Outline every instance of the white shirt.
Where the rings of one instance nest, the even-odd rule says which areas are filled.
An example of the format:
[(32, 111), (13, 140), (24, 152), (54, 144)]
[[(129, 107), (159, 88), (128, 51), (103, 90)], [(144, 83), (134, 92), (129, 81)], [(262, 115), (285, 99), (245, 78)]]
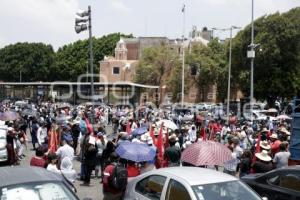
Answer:
[(41, 144), (45, 143), (45, 139), (47, 138), (47, 128), (45, 127), (46, 128), (42, 127), (39, 127), (37, 131), (37, 137), (39, 145), (43, 145)]
[(74, 159), (74, 149), (70, 146), (67, 144), (64, 145), (58, 148), (58, 151), (57, 149), (56, 153), (60, 158), (62, 161), (65, 157), (69, 157), (71, 161)]
[(194, 142), (195, 141), (197, 137), (196, 133), (196, 129), (194, 130), (190, 129), (188, 132), (189, 137), (191, 142)]

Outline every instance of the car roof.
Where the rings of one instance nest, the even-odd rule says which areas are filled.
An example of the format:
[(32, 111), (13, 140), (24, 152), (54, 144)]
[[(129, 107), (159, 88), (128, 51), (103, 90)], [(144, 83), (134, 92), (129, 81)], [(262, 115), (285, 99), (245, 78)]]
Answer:
[(210, 169), (203, 168), (197, 167), (172, 167), (168, 168), (163, 168), (153, 171), (154, 175), (156, 173), (162, 174), (160, 175), (167, 174), (171, 177), (176, 177), (182, 179), (183, 179), (190, 185), (203, 185), (208, 184), (225, 182), (234, 181), (238, 180), (238, 179), (230, 175)]
[(37, 167), (2, 167), (0, 171), (0, 187), (8, 186), (23, 183), (21, 184), (28, 183), (38, 182), (59, 181), (59, 182), (63, 181), (63, 177), (61, 177), (58, 175), (43, 168)]

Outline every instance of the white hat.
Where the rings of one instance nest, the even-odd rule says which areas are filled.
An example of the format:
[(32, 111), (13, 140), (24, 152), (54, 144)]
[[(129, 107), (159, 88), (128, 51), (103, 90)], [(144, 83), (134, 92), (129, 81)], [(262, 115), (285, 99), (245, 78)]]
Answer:
[(257, 153), (255, 155), (256, 157), (261, 160), (264, 161), (268, 162), (272, 160), (273, 159), (269, 156), (267, 151), (265, 150), (261, 151), (263, 152)]
[(269, 137), (273, 139), (278, 139), (278, 138), (277, 134), (274, 133)]
[(152, 145), (153, 143), (153, 141), (151, 137), (148, 137), (147, 139), (147, 143), (148, 145)]
[(264, 149), (269, 150), (271, 149), (271, 147), (267, 141), (261, 141), (260, 143), (260, 147)]
[(141, 136), (140, 140), (144, 142), (146, 142), (148, 139), (148, 135), (144, 134), (142, 135)]

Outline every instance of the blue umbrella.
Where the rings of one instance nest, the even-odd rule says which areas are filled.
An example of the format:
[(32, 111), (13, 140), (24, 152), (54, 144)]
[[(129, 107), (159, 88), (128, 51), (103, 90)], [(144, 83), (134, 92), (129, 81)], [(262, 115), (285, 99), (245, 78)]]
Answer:
[(148, 132), (147, 127), (139, 127), (141, 128), (136, 128), (136, 129), (132, 131), (132, 135), (135, 135), (133, 136), (137, 135), (141, 135), (147, 132), (147, 130)]
[(120, 157), (124, 159), (129, 160), (136, 162), (142, 162), (149, 161), (153, 160), (156, 154), (156, 151), (152, 148), (145, 144), (136, 142), (129, 142), (128, 141), (120, 143), (116, 150), (116, 152)]

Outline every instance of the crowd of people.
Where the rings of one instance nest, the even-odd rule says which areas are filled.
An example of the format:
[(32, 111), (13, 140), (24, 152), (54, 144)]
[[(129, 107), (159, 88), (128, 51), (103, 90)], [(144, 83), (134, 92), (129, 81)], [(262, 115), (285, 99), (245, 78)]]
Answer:
[[(10, 165), (17, 165), (24, 156), (24, 149), (28, 147), (28, 133), (30, 133), (33, 149), (37, 153), (31, 158), (30, 165), (44, 168), (48, 170), (62, 175), (71, 182), (79, 179), (83, 181), (83, 185), (89, 186), (93, 171), (96, 178), (100, 179), (103, 186), (104, 199), (120, 199), (123, 194), (127, 181), (119, 182), (118, 187), (111, 183), (116, 176), (123, 173), (124, 177), (129, 180), (134, 177), (154, 169), (186, 165), (191, 166), (193, 164), (182, 162), (181, 153), (192, 144), (202, 141), (213, 141), (224, 144), (231, 152), (232, 159), (225, 162), (223, 166), (201, 166), (223, 171), (234, 176), (241, 177), (250, 173), (264, 173), (276, 168), (288, 167), (289, 154), (290, 124), (284, 120), (273, 121), (269, 118), (264, 121), (239, 121), (232, 115), (229, 120), (215, 119), (209, 114), (195, 113), (191, 120), (185, 121), (178, 120), (182, 114), (178, 114), (177, 120), (169, 116), (175, 116), (163, 110), (154, 111), (149, 108), (141, 110), (135, 110), (128, 108), (118, 108), (98, 107), (94, 109), (89, 105), (71, 108), (67, 106), (56, 107), (48, 103), (35, 108), (39, 114), (35, 116), (29, 116), (19, 111), (20, 117), (12, 121), (7, 121), (8, 129), (7, 139)], [(116, 151), (121, 142), (143, 143), (156, 152), (156, 156), (149, 161), (137, 162), (120, 157)], [(81, 162), (80, 172), (76, 173), (73, 167), (74, 158)], [(171, 128), (165, 124), (160, 122), (162, 119), (177, 125)], [(140, 134), (133, 134), (134, 130), (143, 128), (145, 131)], [(123, 181), (120, 177), (117, 181)], [(107, 126), (113, 127), (108, 130)]]

